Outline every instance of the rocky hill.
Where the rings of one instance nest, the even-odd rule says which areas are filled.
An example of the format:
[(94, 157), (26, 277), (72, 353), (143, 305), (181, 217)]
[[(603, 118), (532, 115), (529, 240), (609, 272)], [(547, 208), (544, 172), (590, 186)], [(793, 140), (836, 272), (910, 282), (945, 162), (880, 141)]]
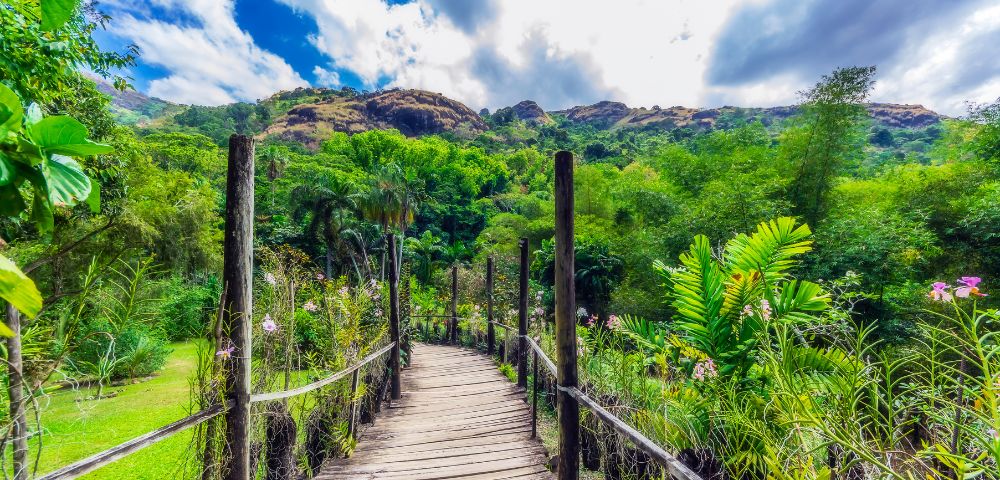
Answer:
[[(678, 106), (663, 108), (655, 106), (650, 109), (644, 107), (632, 108), (620, 102), (603, 101), (592, 105), (574, 107), (563, 111), (553, 112), (565, 116), (568, 121), (575, 123), (583, 123), (606, 129), (651, 127), (664, 129), (683, 128), (710, 129), (716, 127), (717, 120), (726, 116), (730, 117), (761, 120), (766, 126), (781, 121), (797, 113), (797, 108), (793, 106), (786, 106), (763, 108), (745, 108), (728, 106), (708, 109), (701, 109)], [(897, 128), (923, 128), (937, 123), (944, 117), (919, 105), (908, 105), (873, 103), (867, 105), (870, 114), (877, 122), (885, 126)]]
[(296, 105), (279, 117), (263, 132), (263, 136), (273, 136), (284, 139), (297, 141), (312, 147), (333, 131), (355, 133), (373, 129), (383, 129), (394, 128), (406, 135), (411, 136), (451, 132), (463, 137), (470, 138), (489, 129), (480, 116), (463, 104), (439, 94), (420, 90), (392, 90), (354, 97), (328, 97), (316, 102)]

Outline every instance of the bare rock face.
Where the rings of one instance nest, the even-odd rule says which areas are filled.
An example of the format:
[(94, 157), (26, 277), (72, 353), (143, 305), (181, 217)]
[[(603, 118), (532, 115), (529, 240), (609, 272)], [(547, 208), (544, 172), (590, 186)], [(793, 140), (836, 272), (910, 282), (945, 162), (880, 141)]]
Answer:
[[(631, 108), (622, 103), (605, 101), (587, 106), (580, 106), (559, 112), (566, 115), (567, 120), (576, 123), (587, 123), (599, 128), (611, 129), (620, 128), (642, 128), (649, 127), (667, 129), (681, 128), (704, 129), (716, 129), (716, 122), (725, 114), (737, 114), (744, 118), (757, 118), (766, 125), (777, 123), (796, 115), (799, 111), (798, 106), (784, 106), (764, 108), (745, 108), (728, 106), (708, 109), (701, 109), (678, 106), (666, 108), (655, 106), (651, 109), (643, 108)], [(936, 124), (946, 117), (929, 110), (920, 105), (908, 105), (872, 103), (866, 105), (872, 118), (883, 126), (898, 128), (923, 128)]]
[(626, 117), (631, 113), (631, 109), (623, 103), (608, 101), (602, 101), (595, 104), (587, 106), (577, 106), (565, 111), (567, 119), (573, 122), (580, 123), (588, 123), (598, 127), (607, 128), (612, 126)]
[(477, 114), (463, 104), (439, 94), (420, 90), (392, 90), (373, 94), (351, 98), (337, 97), (327, 98), (317, 103), (297, 105), (280, 117), (264, 132), (264, 136), (275, 136), (285, 139), (299, 141), (313, 148), (331, 132), (358, 133), (374, 129), (396, 129), (408, 137), (449, 132), (465, 137), (471, 137), (488, 130), (487, 126)]
[(538, 125), (544, 125), (554, 123), (551, 118), (536, 102), (529, 100), (524, 100), (513, 106), (512, 108), (517, 118), (528, 123)]
[(944, 117), (919, 105), (874, 103), (868, 104), (869, 113), (874, 119), (885, 126), (901, 128), (923, 128), (940, 122)]

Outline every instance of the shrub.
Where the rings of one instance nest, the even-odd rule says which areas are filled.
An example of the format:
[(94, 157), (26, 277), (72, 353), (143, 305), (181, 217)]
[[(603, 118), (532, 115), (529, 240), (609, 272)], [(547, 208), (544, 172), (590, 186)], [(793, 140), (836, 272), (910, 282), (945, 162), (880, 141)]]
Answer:
[(219, 295), (219, 285), (215, 276), (202, 283), (190, 283), (179, 277), (175, 276), (163, 281), (161, 286), (163, 301), (159, 308), (160, 325), (167, 339), (171, 341), (177, 341), (200, 336), (211, 325)]

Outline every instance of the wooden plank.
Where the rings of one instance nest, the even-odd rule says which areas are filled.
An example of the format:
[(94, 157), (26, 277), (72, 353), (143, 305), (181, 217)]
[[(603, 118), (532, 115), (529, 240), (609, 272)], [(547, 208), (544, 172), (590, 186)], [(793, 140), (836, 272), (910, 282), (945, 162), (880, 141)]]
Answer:
[(491, 359), (456, 347), (418, 344), (412, 350), (418, 367), (404, 370), (401, 379), (402, 395), (360, 435), (357, 449), (350, 459), (331, 459), (322, 469), (316, 480), (363, 479), (401, 479), (426, 480), (459, 478), (466, 479), (553, 479), (546, 467), (547, 453), (539, 441), (530, 437), (530, 412), (524, 398), (524, 393), (499, 372)]

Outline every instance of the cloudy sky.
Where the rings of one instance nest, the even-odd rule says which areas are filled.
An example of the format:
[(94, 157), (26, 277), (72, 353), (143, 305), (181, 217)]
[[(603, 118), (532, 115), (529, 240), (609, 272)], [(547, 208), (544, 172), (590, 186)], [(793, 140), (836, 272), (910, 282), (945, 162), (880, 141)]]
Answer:
[(636, 106), (767, 106), (794, 103), (797, 93), (837, 66), (878, 65), (874, 101), (917, 103), (953, 116), (965, 112), (965, 101), (986, 102), (1000, 98), (1000, 3), (990, 0), (316, 0), (102, 0), (97, 7), (114, 17), (107, 31), (98, 36), (103, 47), (117, 49), (134, 42), (142, 50), (140, 65), (131, 72), (140, 91), (175, 102), (212, 105), (264, 98), (277, 91), (306, 85), (368, 89), (399, 86), (440, 92), (474, 107), (494, 109), (532, 98), (548, 111), (608, 99)]

